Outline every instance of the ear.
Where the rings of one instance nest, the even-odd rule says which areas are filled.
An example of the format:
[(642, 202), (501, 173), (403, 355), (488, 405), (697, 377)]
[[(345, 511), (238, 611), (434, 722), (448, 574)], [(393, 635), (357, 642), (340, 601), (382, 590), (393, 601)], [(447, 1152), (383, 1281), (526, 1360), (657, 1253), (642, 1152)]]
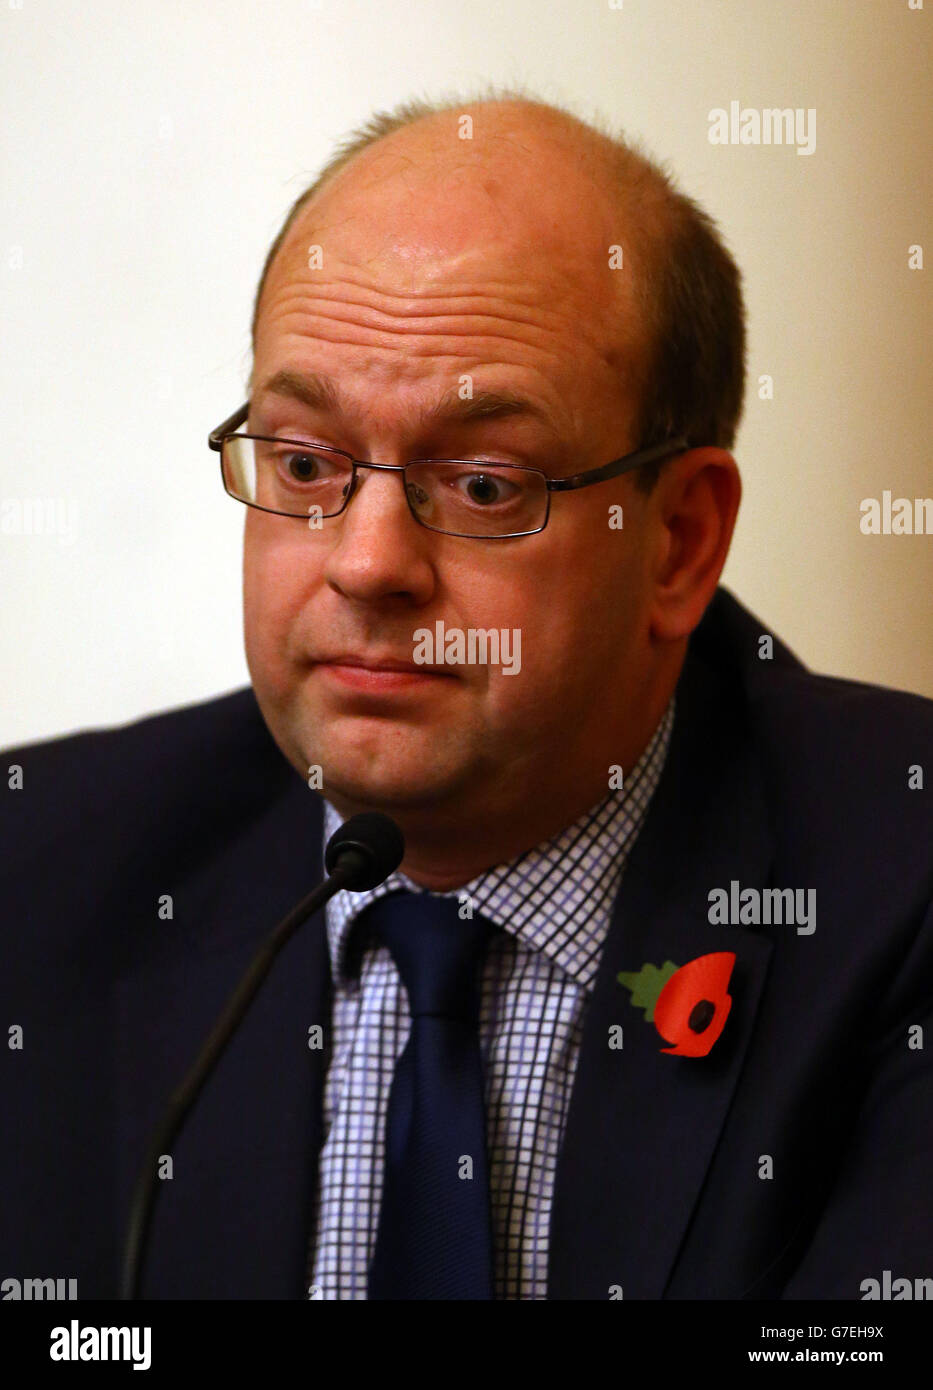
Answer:
[(675, 641), (689, 636), (699, 622), (714, 593), (726, 559), (741, 498), (741, 481), (736, 461), (728, 451), (712, 446), (693, 449), (670, 462), (662, 471), (650, 501), (656, 542), (652, 556), (652, 594), (650, 617), (651, 635), (659, 641)]

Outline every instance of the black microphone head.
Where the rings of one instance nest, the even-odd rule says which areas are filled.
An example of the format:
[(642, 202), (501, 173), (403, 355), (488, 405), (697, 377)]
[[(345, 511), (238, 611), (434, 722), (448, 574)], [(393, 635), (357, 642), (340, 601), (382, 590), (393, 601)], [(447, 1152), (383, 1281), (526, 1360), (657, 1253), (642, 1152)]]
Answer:
[(403, 859), (405, 847), (402, 832), (394, 821), (383, 813), (374, 812), (357, 814), (341, 825), (327, 843), (324, 860), (328, 873), (333, 873), (342, 859), (342, 869), (352, 865), (353, 872), (345, 879), (344, 886), (353, 891), (360, 892), (377, 886), (397, 868)]

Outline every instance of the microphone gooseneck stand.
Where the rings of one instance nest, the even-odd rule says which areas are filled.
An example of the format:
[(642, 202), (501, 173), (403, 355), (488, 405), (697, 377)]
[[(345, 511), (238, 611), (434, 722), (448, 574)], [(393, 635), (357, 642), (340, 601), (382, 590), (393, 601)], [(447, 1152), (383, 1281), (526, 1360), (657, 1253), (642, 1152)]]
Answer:
[(300, 924), (342, 888), (360, 892), (379, 885), (403, 861), (404, 841), (398, 826), (388, 817), (378, 813), (365, 813), (350, 818), (333, 835), (326, 846), (324, 860), (329, 877), (302, 900), (284, 918), (261, 946), (227, 1003), (191, 1069), (170, 1098), (164, 1116), (155, 1130), (136, 1184), (130, 1208), (124, 1252), (120, 1298), (128, 1302), (138, 1298), (142, 1266), (159, 1186), (156, 1179), (159, 1157), (170, 1150), (189, 1111), (265, 979), (279, 952)]

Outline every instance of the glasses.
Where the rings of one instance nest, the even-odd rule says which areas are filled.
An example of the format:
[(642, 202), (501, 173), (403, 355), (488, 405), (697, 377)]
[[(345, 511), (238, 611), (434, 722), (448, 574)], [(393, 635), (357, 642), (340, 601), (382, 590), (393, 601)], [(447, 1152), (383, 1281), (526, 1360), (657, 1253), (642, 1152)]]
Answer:
[(405, 495), (414, 520), (429, 530), (463, 538), (504, 539), (536, 534), (548, 524), (551, 493), (579, 490), (686, 451), (690, 447), (683, 436), (623, 456), (601, 467), (557, 480), (536, 468), (481, 459), (423, 459), (400, 465), (386, 465), (355, 459), (344, 451), (297, 440), (237, 432), (248, 416), (248, 402), (208, 436), (209, 447), (220, 453), (223, 484), (229, 496), (259, 510), (290, 517), (322, 519), (337, 516), (345, 510), (358, 485), (358, 469), (365, 468), (402, 474)]

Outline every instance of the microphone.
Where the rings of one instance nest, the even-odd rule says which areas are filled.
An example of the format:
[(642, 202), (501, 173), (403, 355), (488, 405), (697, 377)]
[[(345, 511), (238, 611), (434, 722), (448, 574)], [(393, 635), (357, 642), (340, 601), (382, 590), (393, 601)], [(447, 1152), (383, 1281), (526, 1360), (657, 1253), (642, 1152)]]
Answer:
[(342, 868), (345, 874), (342, 886), (357, 892), (374, 888), (396, 869), (404, 856), (404, 839), (397, 824), (382, 813), (361, 813), (346, 821), (331, 837), (325, 849), (324, 862), (326, 870), (333, 876)]
[(329, 876), (289, 912), (259, 949), (222, 1012), (190, 1071), (170, 1098), (162, 1120), (154, 1134), (135, 1188), (129, 1214), (124, 1252), (120, 1296), (123, 1301), (136, 1300), (151, 1219), (159, 1189), (156, 1177), (160, 1155), (169, 1151), (189, 1111), (265, 979), (278, 953), (301, 923), (342, 888), (357, 892), (376, 887), (398, 867), (404, 856), (404, 838), (397, 824), (382, 813), (364, 813), (351, 817), (329, 838), (323, 859)]

